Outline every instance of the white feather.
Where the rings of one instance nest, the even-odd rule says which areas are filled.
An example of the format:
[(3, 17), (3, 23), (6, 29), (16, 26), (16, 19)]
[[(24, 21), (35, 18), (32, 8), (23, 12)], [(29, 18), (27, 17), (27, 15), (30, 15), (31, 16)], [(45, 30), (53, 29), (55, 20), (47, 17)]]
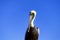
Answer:
[(40, 34), (40, 31), (38, 27), (38, 34)]

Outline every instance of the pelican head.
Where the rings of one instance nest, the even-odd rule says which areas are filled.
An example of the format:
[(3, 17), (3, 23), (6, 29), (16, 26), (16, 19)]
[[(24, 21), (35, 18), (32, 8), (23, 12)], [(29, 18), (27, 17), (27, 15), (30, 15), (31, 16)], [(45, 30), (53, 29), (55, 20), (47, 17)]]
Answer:
[(36, 16), (36, 11), (35, 10), (31, 10), (30, 13), (30, 26), (33, 27), (34, 27), (34, 23), (33, 23)]
[(30, 15), (33, 15), (34, 18), (36, 15), (36, 11), (35, 10), (31, 10)]

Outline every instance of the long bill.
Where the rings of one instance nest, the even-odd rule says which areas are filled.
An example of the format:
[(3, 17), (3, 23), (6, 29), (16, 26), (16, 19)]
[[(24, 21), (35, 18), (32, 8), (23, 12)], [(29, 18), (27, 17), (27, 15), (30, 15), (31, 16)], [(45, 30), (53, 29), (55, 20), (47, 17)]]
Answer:
[[(34, 27), (34, 20), (36, 16), (36, 12), (35, 11), (31, 11), (32, 12), (29, 14), (31, 14), (33, 15), (31, 15), (30, 16), (29, 23), (28, 27), (29, 25), (28, 30), (29, 28), (28, 33), (30, 31), (30, 27)], [(32, 13), (34, 13), (34, 15), (32, 14)]]

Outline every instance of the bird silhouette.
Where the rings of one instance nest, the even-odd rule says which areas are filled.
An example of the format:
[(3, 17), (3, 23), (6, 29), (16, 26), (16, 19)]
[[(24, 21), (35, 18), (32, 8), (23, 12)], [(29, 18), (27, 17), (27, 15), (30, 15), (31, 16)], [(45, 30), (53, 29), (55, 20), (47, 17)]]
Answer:
[(25, 36), (25, 40), (38, 40), (39, 34), (39, 28), (34, 25), (34, 23), (33, 23), (36, 16), (36, 11), (35, 10), (31, 10), (30, 12), (30, 16), (28, 28), (27, 28)]

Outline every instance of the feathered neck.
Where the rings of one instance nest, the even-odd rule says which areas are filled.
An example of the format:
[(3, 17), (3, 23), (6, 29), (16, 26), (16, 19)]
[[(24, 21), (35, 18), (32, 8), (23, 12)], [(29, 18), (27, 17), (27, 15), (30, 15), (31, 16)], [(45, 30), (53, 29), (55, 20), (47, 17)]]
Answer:
[[(36, 16), (36, 12), (35, 11), (31, 11), (31, 13), (30, 14), (32, 14), (32, 15), (30, 15), (29, 25), (30, 27), (34, 27), (34, 21)], [(32, 14), (32, 13), (34, 13)], [(33, 15), (34, 14), (34, 15)]]

